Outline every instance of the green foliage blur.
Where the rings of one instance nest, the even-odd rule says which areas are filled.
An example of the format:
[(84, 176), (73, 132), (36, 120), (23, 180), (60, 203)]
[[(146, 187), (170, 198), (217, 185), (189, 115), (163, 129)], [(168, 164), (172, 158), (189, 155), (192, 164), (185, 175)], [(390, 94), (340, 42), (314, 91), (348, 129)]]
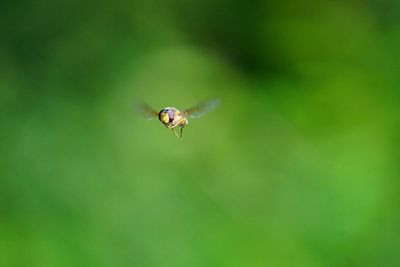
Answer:
[[(175, 0), (58, 1), (5, 1), (0, 2), (0, 267), (67, 267), (76, 266), (117, 267), (121, 266), (158, 267), (224, 266), (235, 267), (296, 266), (400, 266), (400, 106), (400, 4), (398, 0), (281, 1)], [(221, 99), (221, 107), (200, 119), (191, 121), (180, 141), (157, 120), (145, 120), (134, 114), (133, 103), (143, 100), (158, 109), (168, 106), (187, 108), (214, 96)]]

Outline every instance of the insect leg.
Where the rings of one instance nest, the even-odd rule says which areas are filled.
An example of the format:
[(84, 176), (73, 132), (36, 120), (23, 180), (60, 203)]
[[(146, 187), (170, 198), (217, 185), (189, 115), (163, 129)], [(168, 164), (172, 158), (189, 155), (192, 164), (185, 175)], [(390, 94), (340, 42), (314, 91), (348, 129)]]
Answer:
[(172, 130), (177, 137), (180, 137), (177, 133), (173, 127)]
[(182, 138), (184, 126), (185, 125), (181, 126), (180, 133), (180, 138)]

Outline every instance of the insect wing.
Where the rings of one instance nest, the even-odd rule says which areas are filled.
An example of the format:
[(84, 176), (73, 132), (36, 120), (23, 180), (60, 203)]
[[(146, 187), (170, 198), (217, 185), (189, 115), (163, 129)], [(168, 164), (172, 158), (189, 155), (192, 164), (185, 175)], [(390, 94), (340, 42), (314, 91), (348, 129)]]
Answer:
[(196, 106), (197, 107), (190, 108), (184, 111), (186, 114), (192, 118), (196, 118), (200, 117), (205, 114), (217, 107), (219, 104), (219, 99), (211, 99), (213, 100), (206, 101)]
[(152, 107), (147, 104), (142, 102), (143, 103), (139, 103), (135, 104), (134, 108), (136, 113), (145, 118), (150, 119), (155, 118), (158, 116), (158, 112), (152, 108)]

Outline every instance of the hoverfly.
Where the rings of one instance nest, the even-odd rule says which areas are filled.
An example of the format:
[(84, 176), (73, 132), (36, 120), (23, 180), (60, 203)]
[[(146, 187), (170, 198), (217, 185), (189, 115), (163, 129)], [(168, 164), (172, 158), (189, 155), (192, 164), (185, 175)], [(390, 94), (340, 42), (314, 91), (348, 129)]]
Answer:
[[(196, 118), (200, 117), (206, 113), (217, 107), (219, 103), (219, 99), (214, 99), (207, 101), (203, 102), (194, 107), (187, 109), (181, 111), (176, 108), (172, 107), (167, 107), (162, 109), (158, 112), (146, 103), (141, 103), (136, 105), (136, 112), (144, 117), (149, 119), (158, 117), (162, 124), (168, 128), (172, 130), (177, 137), (182, 138), (183, 130), (185, 126), (189, 124), (188, 118)], [(180, 125), (180, 135), (174, 129)]]

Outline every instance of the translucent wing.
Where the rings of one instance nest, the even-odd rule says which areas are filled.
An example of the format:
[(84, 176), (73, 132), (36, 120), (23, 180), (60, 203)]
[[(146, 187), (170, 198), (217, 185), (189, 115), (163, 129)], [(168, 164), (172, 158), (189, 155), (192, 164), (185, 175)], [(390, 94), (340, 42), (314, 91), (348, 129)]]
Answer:
[(152, 107), (147, 104), (142, 102), (143, 103), (139, 103), (135, 104), (134, 108), (135, 112), (145, 118), (150, 119), (155, 118), (158, 116), (158, 112), (152, 108)]
[(185, 113), (192, 118), (196, 118), (200, 117), (208, 112), (212, 110), (218, 106), (220, 102), (219, 99), (213, 99), (201, 103), (195, 107), (184, 110)]

